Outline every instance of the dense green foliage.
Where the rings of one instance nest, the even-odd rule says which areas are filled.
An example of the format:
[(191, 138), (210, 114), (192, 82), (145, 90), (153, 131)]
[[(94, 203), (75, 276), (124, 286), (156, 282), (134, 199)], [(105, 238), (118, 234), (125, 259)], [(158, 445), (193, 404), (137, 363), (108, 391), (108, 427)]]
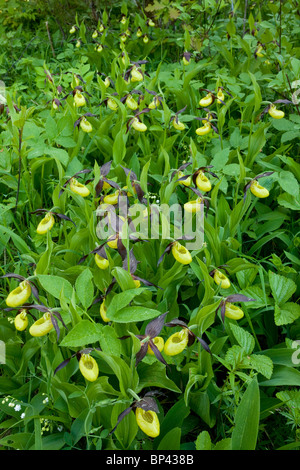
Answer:
[[(1, 258), (0, 341), (6, 356), (0, 354), (0, 449), (143, 449), (147, 450), (258, 449), (299, 449), (300, 383), (299, 230), (299, 144), (300, 110), (297, 97), (300, 89), (299, 1), (214, 0), (171, 2), (167, 0), (108, 2), (77, 2), (0, 0), (0, 79), (4, 84), (0, 91), (0, 254)], [(135, 202), (182, 205), (198, 198), (205, 202), (204, 241), (199, 249), (189, 250), (193, 259), (186, 264), (174, 257), (175, 226), (167, 240), (159, 226), (157, 239), (124, 238), (114, 249), (97, 236), (97, 207), (119, 189), (132, 207)], [(188, 334), (189, 343), (173, 357), (167, 351), (141, 354), (157, 335), (165, 341), (175, 333)], [(142, 406), (158, 417), (160, 430), (154, 437), (142, 430), (135, 416)], [(97, 380), (88, 380), (79, 367), (84, 357), (98, 368)], [(8, 303), (8, 295), (21, 284), (30, 290), (21, 302)], [(41, 336), (33, 335), (32, 325), (45, 315), (48, 330)], [(47, 213), (52, 216), (50, 230), (36, 230)], [(239, 317), (228, 316), (224, 308), (236, 301)], [(202, 170), (211, 187), (205, 191), (196, 178)], [(108, 262), (103, 270), (96, 264), (95, 248)], [(216, 284), (215, 271), (221, 271), (229, 285)], [(74, 176), (83, 185), (84, 197), (72, 185)], [(23, 311), (24, 330), (14, 319)], [(178, 180), (180, 171), (191, 180)], [(208, 104), (199, 101), (209, 96)]]

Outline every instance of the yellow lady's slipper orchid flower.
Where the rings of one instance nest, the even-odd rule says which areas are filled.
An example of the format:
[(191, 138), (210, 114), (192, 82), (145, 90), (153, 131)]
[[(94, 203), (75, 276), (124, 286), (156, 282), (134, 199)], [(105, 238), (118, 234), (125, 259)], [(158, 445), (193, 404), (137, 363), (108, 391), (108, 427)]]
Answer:
[(189, 251), (182, 245), (178, 242), (176, 242), (172, 245), (172, 249), (171, 250), (174, 257), (179, 263), (186, 265), (186, 264), (190, 264), (192, 261), (192, 257)]
[(92, 38), (95, 39), (98, 37), (98, 33), (97, 30), (95, 30), (92, 35)]
[(221, 288), (225, 289), (229, 288), (231, 284), (230, 281), (227, 276), (224, 275), (221, 271), (217, 270), (215, 270), (213, 278), (215, 282), (217, 285), (221, 285)]
[(70, 34), (72, 34), (76, 32), (76, 29), (74, 25), (73, 25), (69, 31)]
[(185, 327), (179, 332), (177, 332), (170, 336), (165, 343), (164, 349), (164, 353), (169, 356), (173, 356), (181, 353), (186, 347), (188, 343), (188, 331)]
[[(178, 183), (183, 185), (187, 187), (189, 187), (191, 185), (192, 181), (191, 182), (191, 178), (190, 176), (184, 180), (182, 180), (178, 181)], [(179, 171), (178, 174), (178, 179), (184, 176), (184, 173), (181, 171)]]
[(128, 95), (125, 101), (125, 102), (129, 109), (134, 110), (136, 110), (138, 108), (138, 104), (134, 98), (130, 95)]
[(70, 190), (75, 193), (83, 197), (85, 197), (89, 196), (90, 192), (88, 188), (84, 185), (78, 182), (76, 178), (72, 178), (70, 184)]
[(76, 43), (76, 48), (80, 48), (81, 44), (80, 40), (79, 39)]
[(197, 135), (201, 136), (206, 135), (211, 131), (211, 126), (209, 122), (207, 122), (201, 127), (196, 129), (196, 131), (195, 131)]
[[(126, 190), (129, 188), (126, 186), (125, 185), (122, 189), (122, 190), (127, 191), (127, 196), (130, 197), (132, 196), (132, 193)], [(132, 184), (132, 188), (135, 195), (137, 193), (136, 190), (135, 186), (136, 185)]]
[(226, 302), (225, 311), (225, 316), (231, 319), (236, 320), (243, 318), (244, 314), (243, 310), (229, 302)]
[(200, 106), (205, 107), (211, 105), (213, 101), (213, 98), (212, 93), (208, 93), (205, 97), (200, 100), (199, 103)]
[(142, 31), (140, 27), (138, 27), (136, 34), (136, 35), (139, 39), (142, 35)]
[(144, 35), (143, 40), (143, 41), (145, 44), (149, 42), (149, 39), (147, 35)]
[(176, 130), (180, 130), (180, 131), (185, 129), (185, 127), (184, 123), (183, 123), (178, 120), (178, 122), (176, 122), (176, 118), (174, 119), (173, 120), (173, 125)]
[(118, 247), (118, 238), (119, 238), (117, 234), (116, 238), (109, 240), (107, 243), (108, 246), (113, 249), (117, 249)]
[(108, 259), (101, 257), (97, 252), (94, 257), (96, 265), (101, 269), (104, 270), (109, 266), (109, 262)]
[(123, 15), (120, 21), (121, 24), (125, 24), (127, 20), (126, 16), (124, 15)]
[(211, 184), (209, 180), (205, 175), (203, 171), (199, 171), (199, 172), (196, 178), (196, 185), (198, 188), (199, 189), (204, 192), (207, 192), (211, 190)]
[(107, 89), (110, 85), (110, 81), (109, 77), (106, 77), (104, 81), (104, 84)]
[(14, 323), (16, 330), (20, 331), (24, 331), (27, 327), (28, 325), (28, 321), (26, 309), (24, 309), (15, 317), (14, 322)]
[[(158, 336), (152, 339), (152, 340), (154, 344), (158, 349), (160, 352), (163, 351), (164, 347), (164, 339), (162, 337)], [(151, 355), (154, 355), (154, 353), (149, 344), (148, 343), (148, 348), (147, 353)]]
[(141, 430), (147, 435), (154, 438), (158, 436), (160, 433), (160, 424), (158, 418), (157, 413), (151, 410), (146, 411), (139, 407), (137, 407), (136, 410), (135, 414), (136, 418), (136, 421)]
[(152, 101), (148, 106), (149, 109), (156, 109), (160, 104), (159, 98), (156, 96), (155, 95)]
[(285, 115), (285, 113), (283, 111), (279, 110), (277, 110), (276, 106), (273, 104), (272, 103), (268, 111), (269, 115), (275, 119), (280, 119), (284, 117)]
[(92, 132), (93, 128), (90, 122), (84, 117), (83, 117), (80, 122), (80, 126), (81, 128), (84, 132), (88, 133)]
[(104, 299), (101, 304), (100, 307), (100, 313), (101, 317), (104, 322), (108, 322), (110, 321), (107, 316), (106, 311), (107, 313), (107, 308), (105, 304), (105, 299)]
[(263, 46), (261, 45), (259, 45), (256, 51), (256, 56), (260, 57), (264, 57), (264, 54), (262, 53), (263, 49)]
[(210, 122), (213, 118), (212, 114), (211, 113), (207, 113), (205, 117), (206, 118), (202, 120), (202, 123), (205, 124)]
[(30, 327), (29, 332), (33, 337), (39, 337), (44, 336), (52, 330), (53, 326), (53, 324), (51, 320), (51, 316), (49, 312), (46, 312), (45, 314)]
[(196, 213), (200, 211), (201, 209), (202, 198), (198, 198), (195, 200), (189, 201), (183, 205), (186, 212), (191, 213)]
[(114, 205), (118, 203), (119, 193), (120, 191), (118, 190), (114, 192), (114, 193), (106, 195), (103, 200), (103, 201), (105, 204), (109, 204)]
[(51, 230), (55, 222), (54, 216), (49, 212), (48, 212), (45, 217), (41, 220), (37, 227), (36, 231), (37, 233), (42, 235), (46, 233), (50, 230)]
[(183, 55), (182, 61), (185, 66), (189, 65), (190, 63), (190, 61), (184, 56)]
[(118, 105), (112, 98), (108, 98), (107, 103), (107, 105), (112, 111), (116, 111), (118, 109)]
[(138, 82), (143, 80), (143, 74), (138, 70), (136, 66), (133, 66), (132, 70), (131, 71), (131, 82)]
[(59, 109), (58, 108), (58, 106), (54, 100), (52, 103), (52, 108), (55, 110)]
[(269, 196), (269, 191), (264, 187), (259, 184), (257, 180), (253, 180), (250, 187), (250, 190), (256, 197), (261, 198), (265, 198)]
[(96, 48), (95, 50), (98, 52), (102, 52), (103, 48), (103, 47), (100, 43)]
[(147, 126), (143, 123), (137, 118), (133, 118), (133, 119), (131, 124), (134, 129), (140, 132), (145, 132), (147, 130)]
[(126, 42), (127, 38), (127, 36), (124, 32), (120, 37), (121, 42), (124, 42), (122, 43)]
[(222, 90), (223, 89), (219, 89), (217, 93), (217, 102), (218, 104), (222, 104), (222, 100), (224, 103), (225, 98), (224, 94)]
[(104, 27), (102, 23), (99, 28), (99, 32), (103, 32), (104, 31)]
[(133, 279), (133, 281), (135, 285), (136, 288), (139, 288), (141, 284), (141, 282), (139, 280), (135, 279)]
[(26, 280), (25, 280), (20, 283), (18, 287), (11, 291), (8, 295), (6, 299), (6, 303), (8, 307), (17, 307), (21, 305), (27, 301), (31, 294), (31, 287), (28, 281)]
[(81, 373), (85, 379), (91, 382), (93, 382), (98, 378), (99, 372), (99, 368), (97, 363), (95, 359), (89, 354), (82, 354), (79, 361), (79, 368)]
[(148, 24), (150, 27), (155, 27), (155, 24), (152, 19), (149, 19)]

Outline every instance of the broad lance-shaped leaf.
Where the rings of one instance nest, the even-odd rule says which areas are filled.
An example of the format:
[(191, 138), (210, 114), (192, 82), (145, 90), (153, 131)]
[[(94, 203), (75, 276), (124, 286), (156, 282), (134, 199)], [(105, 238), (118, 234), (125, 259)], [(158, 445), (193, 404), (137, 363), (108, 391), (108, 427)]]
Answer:
[(234, 426), (232, 434), (232, 450), (255, 450), (256, 448), (259, 424), (260, 406), (260, 394), (257, 379), (255, 376), (251, 381), (243, 395), (236, 412)]

